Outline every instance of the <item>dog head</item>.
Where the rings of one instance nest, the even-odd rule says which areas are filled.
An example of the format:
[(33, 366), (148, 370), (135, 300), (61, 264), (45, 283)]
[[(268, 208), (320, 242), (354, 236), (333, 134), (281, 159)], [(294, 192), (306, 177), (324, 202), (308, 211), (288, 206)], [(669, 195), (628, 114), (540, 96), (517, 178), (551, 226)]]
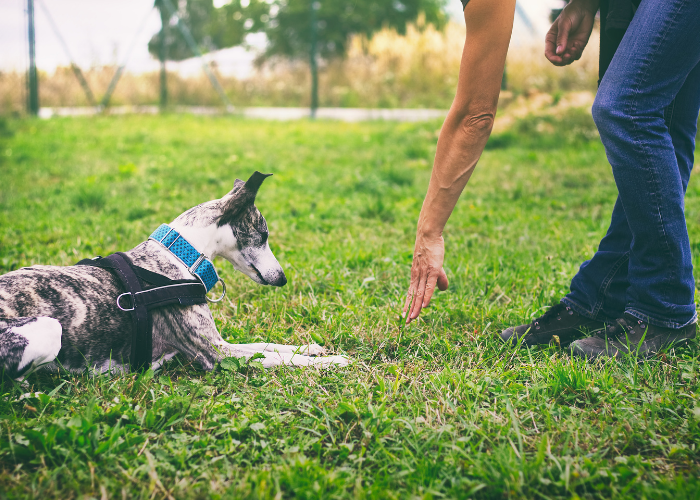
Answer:
[(287, 280), (283, 270), (269, 247), (268, 240), (269, 233), (266, 221), (255, 205), (255, 198), (264, 179), (273, 174), (263, 174), (256, 171), (246, 182), (236, 179), (233, 189), (221, 199), (205, 203), (187, 211), (176, 219), (172, 225), (195, 246), (200, 242), (204, 253), (212, 258), (219, 255), (229, 261), (236, 269), (249, 277), (255, 282), (263, 285), (284, 286)]

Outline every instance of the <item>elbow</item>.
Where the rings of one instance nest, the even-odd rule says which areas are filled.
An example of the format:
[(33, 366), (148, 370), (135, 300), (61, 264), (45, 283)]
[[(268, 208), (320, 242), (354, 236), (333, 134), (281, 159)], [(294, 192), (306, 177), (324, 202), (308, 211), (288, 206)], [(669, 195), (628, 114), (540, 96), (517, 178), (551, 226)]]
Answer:
[(481, 138), (488, 137), (492, 130), (495, 118), (495, 111), (488, 110), (486, 111), (464, 113), (459, 118), (459, 124), (458, 129), (462, 132), (472, 137)]

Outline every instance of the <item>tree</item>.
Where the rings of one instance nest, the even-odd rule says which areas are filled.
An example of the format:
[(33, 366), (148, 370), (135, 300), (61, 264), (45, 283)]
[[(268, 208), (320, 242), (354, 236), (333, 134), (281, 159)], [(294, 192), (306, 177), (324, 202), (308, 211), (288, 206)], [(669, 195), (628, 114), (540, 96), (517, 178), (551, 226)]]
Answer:
[[(373, 33), (387, 26), (403, 33), (407, 24), (415, 20), (420, 13), (424, 13), (427, 22), (440, 27), (447, 21), (443, 8), (446, 0), (354, 0), (347, 2), (332, 0), (234, 0), (216, 9), (212, 0), (171, 0), (178, 10), (177, 15), (188, 27), (203, 52), (211, 51), (243, 44), (247, 34), (265, 32), (270, 43), (264, 55), (302, 59), (308, 57), (313, 35), (311, 10), (314, 3), (317, 7), (316, 12), (319, 56), (326, 58), (345, 55), (349, 35), (362, 34), (371, 37)], [(166, 40), (168, 60), (180, 61), (194, 56), (183, 39), (173, 30), (167, 30)], [(154, 57), (158, 57), (163, 29), (149, 41), (149, 50)], [(163, 13), (162, 17), (169, 21), (171, 17), (160, 0), (156, 0), (156, 5)]]
[(274, 0), (270, 8), (271, 14), (264, 30), (269, 41), (266, 56), (279, 55), (299, 59), (308, 57), (312, 42), (313, 30), (311, 13), (314, 2), (316, 6), (318, 49), (320, 57), (329, 58), (345, 55), (350, 35), (361, 34), (371, 37), (373, 33), (385, 27), (393, 28), (404, 34), (407, 25), (423, 13), (427, 22), (440, 27), (446, 22), (446, 16), (443, 9), (445, 0), (385, 0), (381, 1), (357, 0), (342, 2), (335, 0)]
[[(219, 8), (215, 8), (212, 0), (186, 0), (186, 2), (170, 0), (171, 4), (177, 9), (177, 17), (186, 24), (203, 53), (244, 44), (246, 34), (263, 31), (269, 19), (270, 4), (259, 0), (235, 0)], [(161, 13), (163, 26), (159, 32), (150, 39), (148, 46), (149, 52), (155, 57), (159, 57), (161, 46), (161, 38), (165, 38), (167, 60), (178, 61), (190, 58), (195, 55), (177, 30), (168, 29), (167, 24), (173, 19), (163, 0), (156, 0), (155, 5)]]
[(317, 54), (327, 59), (345, 55), (350, 35), (359, 34), (371, 37), (373, 33), (385, 27), (393, 28), (403, 34), (408, 23), (415, 20), (422, 12), (427, 22), (440, 27), (445, 23), (444, 0), (385, 0), (381, 1), (355, 0), (348, 2), (340, 2), (336, 0), (274, 0), (270, 8), (271, 15), (264, 29), (269, 41), (265, 56), (284, 56), (294, 59), (309, 58), (312, 79), (311, 100), (311, 116), (315, 117), (315, 111), (318, 105), (318, 80), (316, 58)]
[[(335, 0), (234, 0), (216, 9), (212, 0), (182, 0), (177, 2), (178, 8), (177, 15), (188, 27), (203, 52), (244, 44), (246, 35), (261, 32), (266, 34), (269, 43), (262, 58), (278, 56), (294, 59), (309, 59), (312, 75), (312, 116), (318, 103), (316, 60), (317, 54), (326, 59), (345, 56), (350, 35), (361, 34), (370, 37), (378, 30), (389, 26), (404, 34), (407, 25), (423, 13), (427, 22), (440, 28), (447, 20), (443, 9), (446, 0), (354, 0), (346, 2)], [(166, 26), (171, 16), (166, 8), (162, 16), (164, 28), (149, 41), (149, 50), (155, 57), (167, 53), (167, 60), (181, 60), (194, 56), (183, 39)], [(156, 0), (156, 5), (163, 13), (165, 7), (163, 3), (171, 0)], [(165, 43), (161, 45), (161, 38), (165, 36)]]

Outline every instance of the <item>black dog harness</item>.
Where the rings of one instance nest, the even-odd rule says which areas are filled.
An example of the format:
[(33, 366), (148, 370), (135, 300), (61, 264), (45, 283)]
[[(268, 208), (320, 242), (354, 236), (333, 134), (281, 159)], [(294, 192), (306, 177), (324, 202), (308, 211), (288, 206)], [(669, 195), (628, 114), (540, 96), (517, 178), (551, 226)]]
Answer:
[(171, 305), (189, 306), (197, 304), (205, 304), (207, 289), (200, 279), (173, 280), (162, 275), (134, 265), (124, 253), (119, 252), (108, 256), (82, 260), (76, 264), (96, 267), (108, 270), (118, 277), (126, 291), (117, 297), (117, 306), (122, 310), (130, 313), (133, 324), (130, 363), (133, 371), (150, 368), (152, 360), (152, 310), (158, 308)]

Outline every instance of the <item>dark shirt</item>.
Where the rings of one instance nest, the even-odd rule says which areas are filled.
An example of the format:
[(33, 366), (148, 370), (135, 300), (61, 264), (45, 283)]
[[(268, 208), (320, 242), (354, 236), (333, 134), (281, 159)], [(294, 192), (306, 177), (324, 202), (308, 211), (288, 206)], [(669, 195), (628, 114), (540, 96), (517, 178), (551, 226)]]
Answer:
[(599, 77), (599, 84), (602, 79), (625, 33), (627, 28), (632, 20), (641, 0), (601, 0), (600, 7), (600, 17), (601, 21), (600, 40)]
[(606, 26), (606, 31), (611, 34), (614, 34), (622, 38), (634, 15), (642, 0), (604, 0), (601, 4), (607, 4), (607, 15), (605, 16)]
[(466, 6), (469, 1), (470, 0), (461, 0), (462, 6), (463, 4), (463, 9), (467, 7)]

